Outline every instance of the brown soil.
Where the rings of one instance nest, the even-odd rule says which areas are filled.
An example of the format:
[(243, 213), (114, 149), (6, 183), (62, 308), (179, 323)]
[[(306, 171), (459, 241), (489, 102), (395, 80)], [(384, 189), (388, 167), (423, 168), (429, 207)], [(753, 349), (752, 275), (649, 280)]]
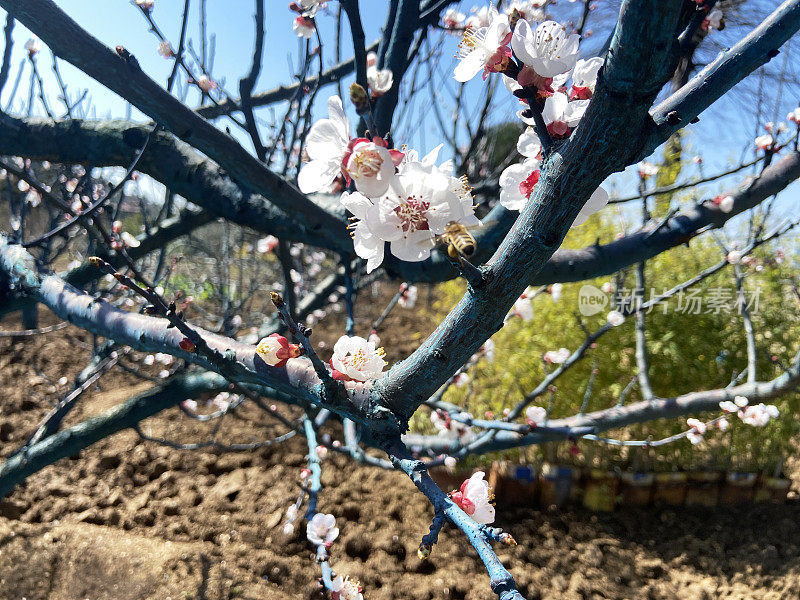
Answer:
[[(283, 513), (298, 494), (298, 473), (304, 465), (304, 440), (295, 438), (277, 447), (247, 453), (187, 452), (140, 441), (134, 432), (125, 432), (37, 473), (0, 505), (0, 600), (267, 599), (323, 598), (316, 583), (319, 571), (301, 526), (291, 537), (282, 533)], [(800, 503), (795, 499), (784, 505), (755, 505), (725, 509), (620, 510), (610, 515), (578, 510), (499, 509), (498, 525), (512, 532), (520, 545), (497, 550), (527, 599), (673, 599), (772, 599), (800, 597)], [(361, 579), (367, 599), (493, 599), (486, 573), (460, 532), (446, 528), (429, 561), (419, 562), (415, 550), (432, 517), (431, 508), (404, 475), (351, 465), (343, 456), (330, 456), (324, 465), (319, 510), (335, 514), (342, 533), (331, 550), (335, 570)], [(25, 341), (0, 340), (0, 457), (18, 447), (63, 390), (56, 380), (78, 373), (87, 355), (88, 335), (72, 328)], [(102, 379), (100, 387), (88, 394), (69, 419), (70, 424), (101, 411), (149, 385), (117, 369)], [(219, 439), (249, 441), (280, 433), (253, 409), (245, 408), (224, 422)], [(186, 442), (204, 440), (204, 429), (174, 409), (144, 423), (145, 431)], [(419, 324), (406, 311), (393, 314), (388, 330), (410, 347)], [(3, 329), (19, 329), (19, 322), (6, 320)], [(317, 336), (337, 327), (319, 325)]]

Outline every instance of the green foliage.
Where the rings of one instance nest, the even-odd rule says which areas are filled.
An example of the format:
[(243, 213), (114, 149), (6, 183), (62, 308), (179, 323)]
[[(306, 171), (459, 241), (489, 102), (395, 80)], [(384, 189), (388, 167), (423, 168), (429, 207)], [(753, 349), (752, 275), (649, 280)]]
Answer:
[[(699, 390), (724, 387), (747, 365), (746, 342), (741, 316), (735, 306), (736, 291), (732, 267), (727, 267), (690, 289), (703, 303), (694, 311), (687, 293), (653, 309), (646, 317), (651, 379), (655, 394), (664, 398)], [(610, 278), (564, 285), (562, 299), (556, 304), (546, 292), (534, 298), (535, 318), (527, 323), (514, 317), (494, 337), (497, 358), (493, 364), (482, 359), (471, 372), (471, 386), (451, 387), (444, 399), (479, 417), (489, 410), (496, 415), (515, 405), (544, 378), (543, 353), (565, 347), (574, 351), (586, 338), (578, 322), (578, 292), (585, 283), (599, 287)], [(543, 448), (517, 451), (505, 454), (511, 460), (532, 460), (536, 456), (594, 465), (648, 467), (657, 470), (710, 467), (773, 471), (791, 449), (789, 441), (799, 431), (794, 416), (800, 408), (800, 396), (795, 392), (776, 400), (782, 416), (762, 430), (745, 425), (733, 416), (729, 432), (710, 431), (704, 444), (693, 448), (687, 440), (650, 450), (609, 447), (594, 442), (578, 441), (580, 453), (574, 457), (567, 442)], [(758, 380), (763, 381), (777, 377), (792, 359), (800, 330), (794, 297), (786, 282), (796, 270), (797, 256), (788, 256), (782, 265), (774, 264), (775, 242), (756, 251), (757, 264), (746, 266), (746, 300), (759, 303), (752, 307), (758, 354)], [(537, 404), (550, 408), (553, 419), (578, 413), (594, 363), (598, 371), (586, 411), (599, 410), (613, 406), (636, 373), (634, 321), (633, 317), (601, 338), (596, 347), (556, 382), (557, 389), (538, 398)], [(693, 240), (690, 247), (678, 247), (648, 262), (645, 300), (690, 278), (721, 260), (724, 254), (708, 236)], [(563, 247), (576, 248), (614, 240), (614, 211), (610, 208), (569, 233)], [(685, 419), (659, 420), (607, 434), (612, 437), (630, 439), (663, 438), (686, 430)], [(440, 285), (438, 309), (444, 314), (465, 293), (462, 281)], [(636, 283), (632, 267), (617, 277), (619, 291), (626, 290), (628, 299)], [(608, 308), (596, 315), (582, 318), (590, 332), (604, 325)], [(431, 431), (424, 413), (413, 422), (418, 430)], [(732, 310), (712, 309), (713, 297), (725, 299)], [(636, 385), (625, 402), (642, 400)]]

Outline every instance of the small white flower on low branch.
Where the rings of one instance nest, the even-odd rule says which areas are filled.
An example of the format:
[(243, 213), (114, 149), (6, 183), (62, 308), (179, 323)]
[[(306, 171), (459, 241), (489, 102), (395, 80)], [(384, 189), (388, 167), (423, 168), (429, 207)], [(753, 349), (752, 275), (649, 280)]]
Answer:
[(787, 114), (787, 120), (791, 122), (796, 124), (800, 124), (800, 107), (794, 108), (794, 110)]
[(562, 295), (563, 288), (563, 284), (559, 283), (555, 283), (550, 286), (548, 290), (552, 300), (554, 303), (558, 303)]
[(691, 428), (686, 435), (687, 438), (694, 446), (704, 441), (704, 436), (707, 430), (707, 427), (705, 423), (695, 418), (689, 418), (687, 421), (687, 425)]
[[(457, 440), (464, 444), (469, 443), (474, 437), (474, 433), (470, 427), (464, 423), (454, 420), (445, 410), (436, 410), (431, 413), (431, 421), (435, 427), (439, 430), (439, 436), (452, 440)], [(471, 418), (471, 414), (465, 413), (464, 416)]]
[(714, 7), (708, 14), (701, 25), (701, 28), (706, 31), (715, 30), (722, 30), (725, 26), (724, 16), (722, 11)]
[(657, 174), (659, 170), (658, 166), (652, 163), (645, 161), (641, 161), (637, 166), (639, 177), (642, 179), (646, 179)]
[(362, 588), (359, 582), (348, 577), (343, 577), (340, 575), (332, 581), (331, 590), (331, 600), (363, 600)]
[(580, 35), (566, 33), (566, 27), (554, 21), (546, 21), (538, 25), (534, 31), (526, 21), (522, 20), (515, 27), (511, 42), (514, 53), (524, 64), (531, 68), (539, 75), (546, 78), (551, 78), (569, 72), (576, 64), (579, 54), (579, 47)]
[(512, 51), (508, 45), (511, 41), (512, 35), (507, 15), (499, 14), (495, 8), (488, 8), (488, 25), (476, 27), (473, 23), (468, 22), (460, 43), (457, 56), (460, 60), (454, 70), (454, 78), (461, 83), (471, 80), (482, 69), (484, 81), (492, 73), (498, 73), (504, 71), (508, 66), (512, 56)]
[(449, 494), (450, 498), (467, 514), (475, 521), (482, 524), (491, 524), (495, 519), (495, 509), (492, 505), (493, 495), (488, 483), (484, 480), (485, 472), (479, 471), (474, 474), (462, 484), (459, 491), (454, 491)]
[(727, 261), (731, 264), (738, 264), (742, 261), (743, 253), (737, 250), (733, 250), (728, 253), (726, 257)]
[(719, 195), (714, 197), (712, 201), (723, 213), (729, 213), (732, 211), (735, 200), (733, 196), (729, 195)]
[(256, 347), (256, 352), (264, 361), (268, 365), (279, 368), (285, 366), (289, 359), (296, 358), (302, 354), (300, 346), (291, 343), (283, 336), (275, 333), (262, 339)]
[(578, 99), (583, 100), (589, 99), (593, 96), (599, 71), (605, 61), (599, 57), (595, 57), (585, 60), (578, 60), (572, 73), (572, 89), (570, 95), (570, 99), (574, 100)]
[(553, 350), (547, 351), (544, 355), (544, 359), (547, 363), (552, 364), (562, 364), (568, 360), (571, 355), (571, 353), (569, 349), (563, 347), (558, 350)]
[(516, 301), (509, 316), (519, 316), (523, 321), (527, 322), (532, 320), (534, 316), (534, 311), (532, 301), (532, 292), (529, 287)]
[(413, 309), (416, 303), (418, 296), (418, 289), (416, 286), (403, 284), (405, 288), (402, 292), (402, 294), (398, 300), (398, 303), (402, 308)]
[(339, 530), (336, 526), (336, 521), (334, 515), (330, 514), (316, 513), (307, 524), (307, 538), (312, 544), (329, 546), (339, 535)]
[(387, 362), (383, 359), (384, 353), (383, 348), (376, 347), (375, 343), (356, 336), (343, 336), (335, 343), (330, 364), (333, 370), (332, 374), (333, 378), (342, 381), (350, 381), (363, 382), (379, 378)]
[(620, 325), (624, 323), (625, 317), (620, 311), (616, 310), (611, 310), (607, 315), (607, 322), (611, 325), (615, 327)]
[(203, 92), (208, 93), (213, 89), (216, 88), (216, 83), (204, 74), (197, 78), (196, 84)]
[(538, 427), (544, 424), (547, 419), (547, 411), (544, 407), (536, 406), (531, 406), (526, 409), (526, 423), (532, 428)]

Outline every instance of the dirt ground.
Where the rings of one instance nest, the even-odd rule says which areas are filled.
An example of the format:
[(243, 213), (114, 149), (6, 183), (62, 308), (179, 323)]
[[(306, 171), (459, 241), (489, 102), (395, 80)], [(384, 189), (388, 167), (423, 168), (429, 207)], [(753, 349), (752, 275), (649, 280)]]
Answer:
[[(0, 504), (0, 600), (129, 600), (322, 599), (317, 582), (319, 572), (302, 526), (289, 537), (282, 532), (284, 510), (297, 497), (299, 471), (304, 465), (304, 440), (295, 438), (279, 446), (246, 453), (177, 450), (142, 441), (129, 430), (37, 473)], [(800, 599), (800, 502), (794, 492), (786, 505), (755, 505), (726, 509), (628, 509), (602, 515), (575, 508), (546, 511), (535, 509), (499, 509), (498, 524), (512, 533), (520, 545), (497, 550), (527, 599)], [(351, 465), (343, 456), (329, 456), (324, 465), (320, 511), (333, 513), (342, 532), (331, 550), (334, 570), (360, 579), (366, 600), (425, 599), (494, 599), (485, 571), (461, 533), (446, 528), (429, 561), (419, 562), (415, 551), (433, 516), (430, 506), (404, 475)], [(89, 336), (71, 327), (42, 337), (17, 341), (0, 337), (0, 458), (19, 446), (65, 388), (57, 379), (77, 374), (88, 355)], [(150, 385), (115, 369), (80, 404), (68, 421), (72, 423), (104, 410)], [(245, 408), (223, 422), (219, 439), (251, 442), (281, 432), (253, 409)], [(204, 429), (174, 408), (144, 423), (143, 430), (185, 442), (205, 440)], [(409, 320), (416, 311), (397, 311), (389, 323), (408, 348), (395, 343), (396, 352), (405, 352), (417, 344), (410, 333), (419, 325)], [(18, 329), (20, 323), (8, 318), (0, 329)], [(800, 473), (794, 473), (794, 487), (800, 486)]]

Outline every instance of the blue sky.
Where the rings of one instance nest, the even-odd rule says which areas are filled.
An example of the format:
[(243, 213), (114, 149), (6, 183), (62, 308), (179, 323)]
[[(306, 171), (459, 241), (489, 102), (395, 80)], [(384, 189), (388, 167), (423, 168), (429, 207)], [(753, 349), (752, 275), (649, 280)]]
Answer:
[[(88, 31), (109, 46), (123, 45), (135, 55), (146, 72), (159, 82), (165, 82), (172, 63), (157, 55), (157, 38), (148, 32), (146, 23), (138, 9), (126, 0), (57, 0), (58, 4)], [(238, 80), (249, 70), (253, 40), (253, 0), (207, 0), (208, 34), (215, 34), (214, 74), (233, 94), (238, 88)], [(704, 156), (706, 174), (753, 155), (745, 146), (754, 134), (753, 108), (745, 109), (730, 100), (704, 113), (700, 123), (689, 127), (687, 141), (694, 151)], [(298, 41), (290, 28), (295, 13), (289, 12), (287, 0), (267, 0), (266, 47), (264, 66), (256, 90), (263, 90), (291, 80), (299, 54)], [(89, 116), (125, 118), (129, 109), (125, 102), (66, 63), (60, 60), (61, 71), (73, 94), (88, 88), (93, 108)], [(438, 144), (440, 135), (438, 128), (423, 103), (417, 110), (421, 116), (408, 139), (399, 140), (424, 151)], [(153, 17), (169, 38), (177, 41), (183, 0), (156, 0)], [(368, 42), (379, 37), (388, 2), (377, 0), (361, 0), (361, 10)], [(26, 55), (23, 45), (31, 34), (18, 23), (14, 33), (15, 43), (11, 79), (2, 93), (2, 103), (5, 107), (19, 65)], [(49, 93), (50, 106), (57, 106), (57, 87), (51, 67), (51, 56), (46, 47), (37, 59)], [(446, 74), (450, 69), (457, 39), (433, 33), (431, 38), (441, 45), (439, 70)], [(331, 42), (324, 55), (326, 64), (333, 64), (334, 16), (322, 13), (317, 19), (324, 41)], [(200, 48), (199, 2), (194, 1), (188, 33), (196, 50)], [(27, 96), (29, 71), (25, 70), (11, 113), (19, 113)], [(498, 122), (512, 117), (516, 106), (511, 98), (492, 118)], [(777, 90), (767, 89), (763, 95), (763, 112), (772, 114)], [(797, 103), (797, 99), (788, 97), (784, 89), (782, 102), (776, 113), (782, 118)], [(345, 23), (343, 34), (343, 56), (350, 56), (349, 29)], [(482, 84), (477, 77), (466, 89), (476, 97), (480, 94)], [(729, 29), (725, 32), (713, 32), (722, 42), (740, 33)], [(320, 94), (317, 108), (319, 117), (327, 97), (335, 88), (328, 88), (329, 92)], [(629, 176), (616, 179), (621, 189), (628, 187), (634, 179)], [(604, 0), (606, 15), (613, 13), (615, 3)], [(231, 131), (248, 146), (247, 138), (232, 126)], [(558, 4), (557, 10), (572, 10), (568, 2)], [(145, 116), (133, 109), (131, 118), (145, 120)], [(190, 104), (198, 100), (192, 91), (187, 99)], [(463, 2), (462, 11), (467, 12), (472, 3)], [(336, 1), (328, 3), (330, 14), (336, 7)], [(791, 51), (783, 60), (797, 60)], [(261, 117), (269, 119), (269, 112), (263, 111)], [(597, 42), (590, 38), (588, 48)], [(36, 114), (43, 114), (37, 105)]]

